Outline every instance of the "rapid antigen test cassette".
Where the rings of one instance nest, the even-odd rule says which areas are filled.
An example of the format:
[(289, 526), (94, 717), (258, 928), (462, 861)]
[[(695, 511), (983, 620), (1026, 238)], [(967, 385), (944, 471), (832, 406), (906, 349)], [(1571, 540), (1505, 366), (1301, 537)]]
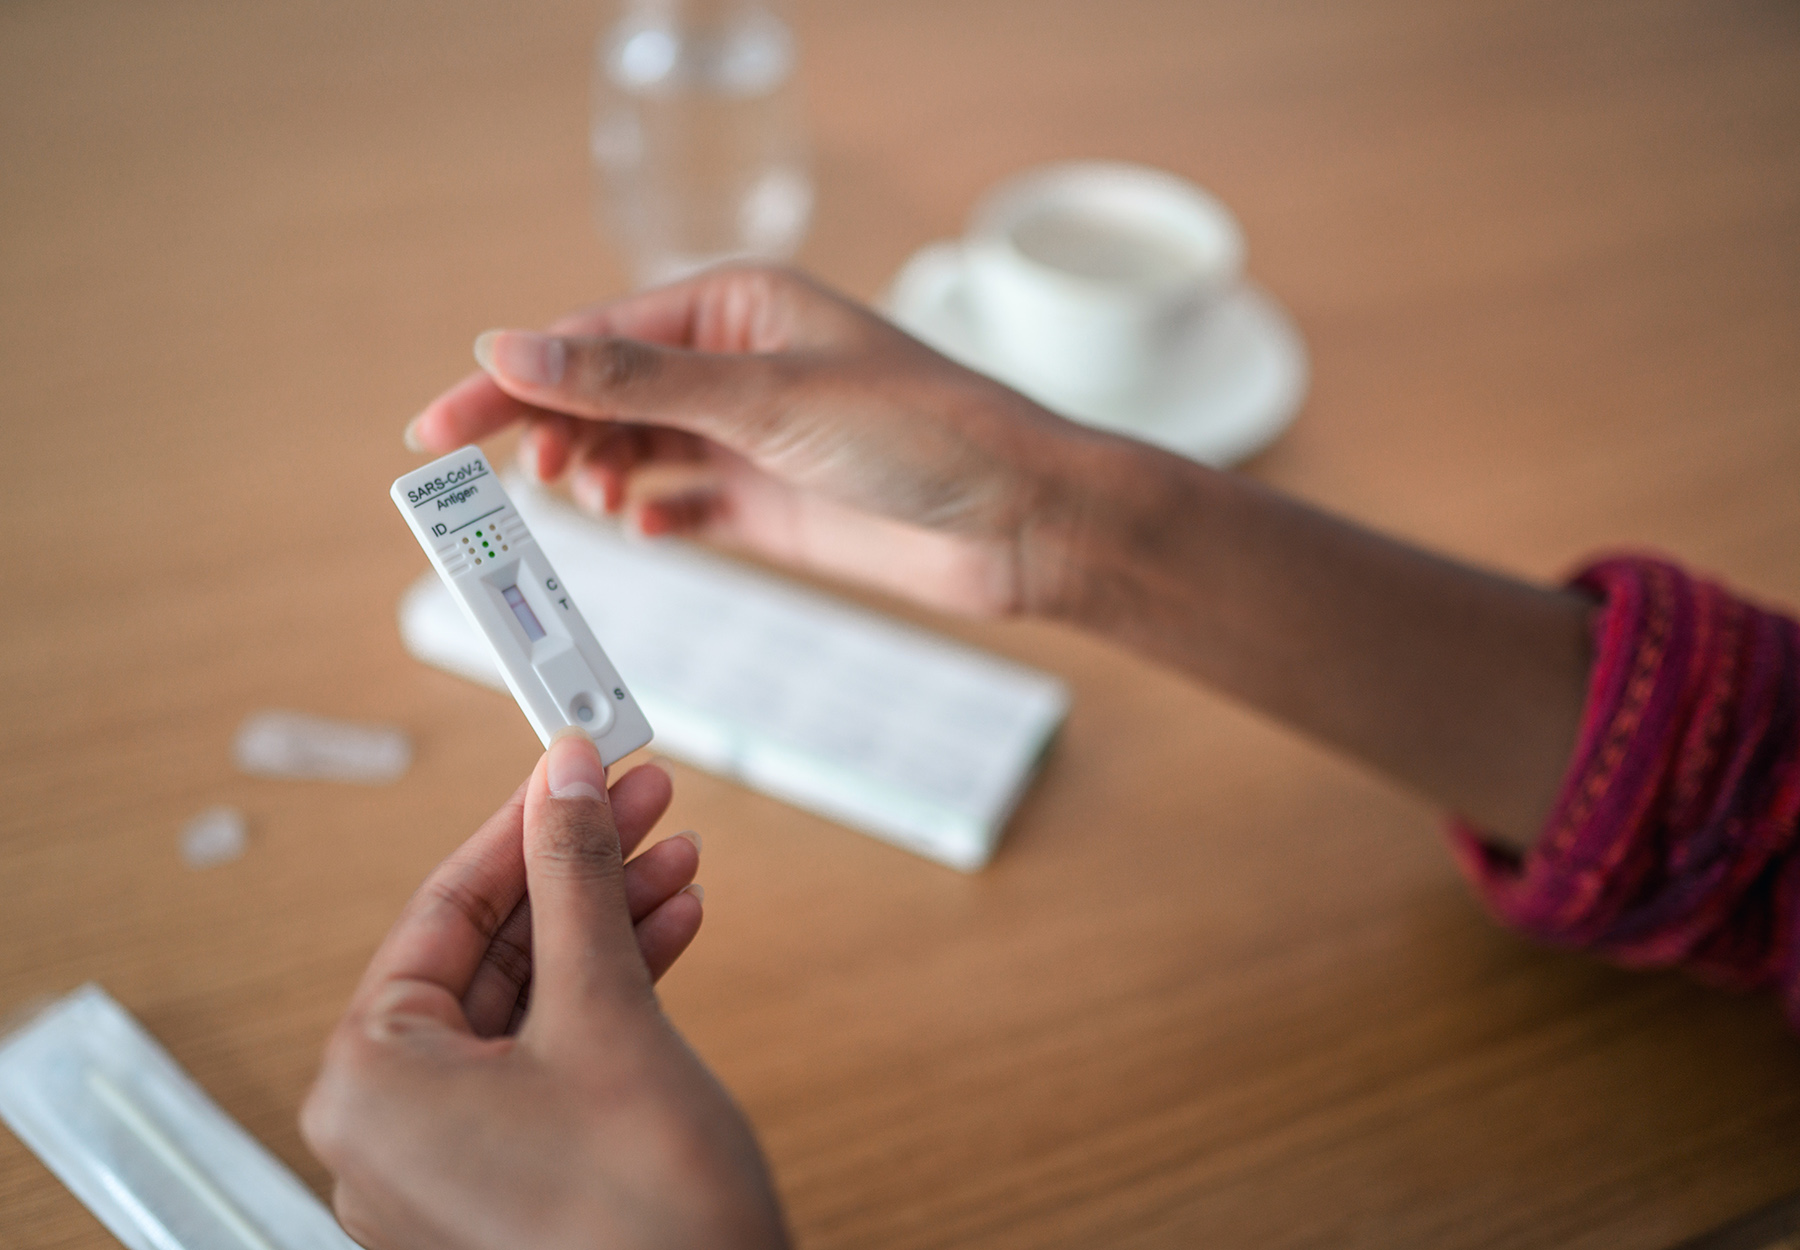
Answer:
[(501, 485), (483, 453), (472, 444), (394, 481), (390, 494), (464, 614), (491, 648), (503, 679), (545, 745), (564, 726), (581, 727), (594, 741), (607, 766), (651, 741), (652, 729)]

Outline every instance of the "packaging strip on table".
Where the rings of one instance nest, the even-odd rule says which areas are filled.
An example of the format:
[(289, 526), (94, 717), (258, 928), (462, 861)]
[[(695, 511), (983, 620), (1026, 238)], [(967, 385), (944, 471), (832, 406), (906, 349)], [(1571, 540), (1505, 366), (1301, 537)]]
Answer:
[[(985, 865), (1069, 707), (1066, 687), (1048, 674), (842, 602), (682, 542), (634, 539), (614, 525), (589, 520), (537, 488), (509, 479), (509, 493), (652, 722), (656, 749), (965, 871)], [(409, 589), (399, 608), (402, 639), (414, 656), (459, 675), (504, 688), (489, 649), (432, 572)]]
[(221, 1110), (125, 1010), (96, 985), (87, 985), (58, 1001), (0, 1040), (0, 1118), (129, 1250), (357, 1250), (328, 1210), (285, 1166)]

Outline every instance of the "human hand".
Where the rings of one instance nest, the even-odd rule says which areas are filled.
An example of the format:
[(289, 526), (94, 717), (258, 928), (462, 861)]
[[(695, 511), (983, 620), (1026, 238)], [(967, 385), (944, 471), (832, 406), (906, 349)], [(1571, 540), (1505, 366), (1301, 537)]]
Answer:
[(786, 1244), (777, 1202), (752, 1132), (728, 1095), (685, 1044), (658, 1008), (651, 982), (692, 940), (701, 920), (697, 843), (676, 836), (623, 863), (669, 804), (671, 786), (660, 769), (640, 766), (607, 790), (604, 767), (585, 734), (556, 738), (522, 789), (425, 881), (377, 952), (327, 1046), (322, 1071), (302, 1110), (302, 1135), (335, 1177), (334, 1206), (348, 1233), (372, 1250), (424, 1247), (766, 1247)]
[(1027, 610), (1045, 591), (1034, 534), (1074, 505), (1060, 469), (1088, 435), (1018, 394), (935, 353), (868, 310), (787, 270), (727, 268), (569, 315), (543, 335), (520, 331), (489, 332), (477, 341), (480, 371), (433, 400), (407, 429), (411, 446), (440, 454), (524, 421), (523, 460), (546, 482), (571, 472), (574, 499), (593, 514), (629, 508), (644, 532), (700, 534), (810, 569), (869, 583), (938, 607), (982, 615)]
[(436, 398), (407, 428), (411, 446), (440, 453), (524, 422), (523, 459), (546, 481), (570, 472), (575, 500), (591, 512), (629, 507), (644, 531), (693, 533), (744, 546), (763, 556), (877, 586), (937, 607), (977, 614), (1025, 613), (1075, 624), (1185, 673), (1283, 723), (1331, 744), (1520, 846), (1529, 846), (1558, 791), (1577, 732), (1591, 665), (1586, 597), (1498, 577), (1381, 536), (1266, 487), (1133, 440), (1080, 427), (935, 353), (870, 312), (785, 270), (727, 268), (569, 315), (544, 334), (492, 331), (476, 340), (482, 370)]

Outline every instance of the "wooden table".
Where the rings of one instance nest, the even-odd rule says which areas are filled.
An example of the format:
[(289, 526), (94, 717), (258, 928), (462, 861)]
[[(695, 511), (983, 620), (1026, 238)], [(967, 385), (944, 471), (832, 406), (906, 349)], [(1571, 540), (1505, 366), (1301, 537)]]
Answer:
[[(223, 1105), (315, 1187), (326, 1181), (294, 1127), (321, 1043), (370, 951), (416, 881), (526, 774), (538, 745), (508, 700), (411, 662), (396, 639), (394, 601), (424, 563), (386, 498), (406, 418), (468, 365), (472, 335), (621, 289), (621, 269), (590, 227), (583, 127), (594, 4), (219, 4), (25, 0), (0, 7), (0, 372), (5, 418), (5, 608), (0, 614), (0, 1011), (95, 978), (131, 1008)], [(670, 824), (706, 832), (707, 929), (666, 985), (668, 1009), (754, 1117), (805, 1246), (1666, 1246), (1800, 1186), (1800, 1047), (1771, 1005), (1528, 947), (1488, 923), (1458, 879), (1426, 806), (1166, 672), (1048, 626), (930, 624), (1066, 676), (1077, 696), (1066, 734), (989, 871), (965, 878), (685, 767)], [(1294, 310), (1314, 351), (1315, 387), (1299, 425), (1248, 473), (1391, 530), (1525, 574), (1551, 577), (1597, 546), (1656, 544), (1772, 599), (1800, 603), (1800, 12), (1779, 0), (1303, 4), (937, 0), (907, 5), (796, 0), (822, 197), (807, 264), (869, 297), (914, 246), (952, 232), (984, 186), (1031, 162), (1095, 154), (1150, 162), (1203, 181), (1242, 215), (1254, 274)], [(272, 705), (403, 724), (419, 747), (412, 773), (387, 789), (250, 780), (232, 770), (229, 738), (247, 712)], [(0, 1243), (25, 1250), (111, 1244), (85, 1211), (10, 1135), (0, 1134)], [(195, 872), (176, 853), (182, 822), (216, 802), (248, 812), (253, 843), (239, 863)]]

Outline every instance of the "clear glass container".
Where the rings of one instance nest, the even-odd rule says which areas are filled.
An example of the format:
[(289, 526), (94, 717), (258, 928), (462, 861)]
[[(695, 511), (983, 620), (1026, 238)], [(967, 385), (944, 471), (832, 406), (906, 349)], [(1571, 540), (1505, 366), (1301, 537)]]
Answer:
[(598, 41), (590, 138), (598, 185), (596, 203), (601, 225), (628, 257), (639, 285), (662, 283), (731, 257), (784, 260), (795, 254), (811, 218), (813, 192), (795, 76), (797, 52), (792, 32), (778, 8), (767, 0), (627, 0), (616, 22)]

